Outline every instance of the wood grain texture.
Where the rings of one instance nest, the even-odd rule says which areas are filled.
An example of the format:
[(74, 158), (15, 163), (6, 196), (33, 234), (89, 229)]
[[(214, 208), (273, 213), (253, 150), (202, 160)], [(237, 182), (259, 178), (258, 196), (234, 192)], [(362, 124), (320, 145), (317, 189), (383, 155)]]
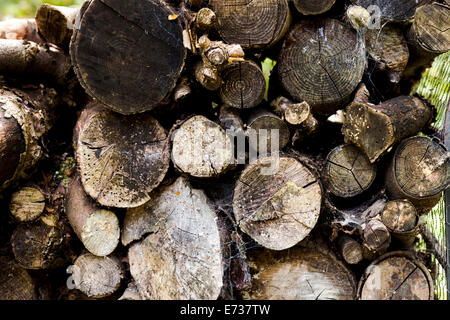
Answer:
[(15, 219), (19, 222), (28, 222), (37, 219), (44, 210), (45, 204), (45, 197), (39, 188), (25, 187), (12, 194), (10, 202), (9, 207), (10, 212)]
[(297, 10), (301, 13), (305, 15), (318, 15), (326, 12), (331, 9), (335, 2), (335, 0), (317, 0), (313, 1), (305, 0), (294, 0), (294, 5)]
[(37, 299), (37, 295), (35, 283), (27, 271), (16, 263), (13, 258), (6, 256), (0, 256), (0, 300), (33, 300)]
[(432, 2), (432, 0), (405, 1), (401, 0), (351, 0), (355, 4), (367, 8), (372, 5), (377, 6), (380, 10), (381, 18), (388, 21), (405, 22), (413, 18), (415, 14), (416, 8), (428, 3)]
[(184, 66), (186, 51), (183, 45), (182, 29), (179, 19), (171, 20), (167, 18), (175, 13), (166, 3), (160, 0), (133, 0), (125, 2), (120, 0), (92, 0), (85, 3), (81, 10), (81, 21), (72, 38), (70, 50), (76, 73), (81, 84), (89, 95), (97, 99), (111, 109), (122, 114), (130, 114), (142, 112), (152, 109), (162, 101), (173, 89)]

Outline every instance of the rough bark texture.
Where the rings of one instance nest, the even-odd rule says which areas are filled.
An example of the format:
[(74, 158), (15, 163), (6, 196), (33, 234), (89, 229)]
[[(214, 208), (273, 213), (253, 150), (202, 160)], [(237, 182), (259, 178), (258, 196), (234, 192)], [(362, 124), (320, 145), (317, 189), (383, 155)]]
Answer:
[(358, 36), (356, 32), (337, 20), (327, 18), (301, 21), (290, 31), (285, 40), (279, 58), (278, 75), (284, 89), (297, 101), (306, 101), (312, 108), (314, 113), (329, 115), (333, 114), (343, 104), (349, 101), (351, 95), (361, 80), (366, 64), (366, 59), (363, 39)]
[(0, 39), (23, 40), (31, 41), (37, 43), (42, 43), (43, 41), (39, 35), (38, 36), (36, 21), (33, 19), (10, 19), (8, 20), (0, 21)]
[(233, 202), (233, 209), (236, 221), (242, 231), (249, 235), (260, 244), (269, 249), (276, 250), (282, 250), (292, 247), (305, 238), (316, 224), (320, 213), (322, 192), (320, 183), (312, 172), (304, 165), (294, 158), (290, 157), (267, 157), (260, 159), (249, 165), (242, 173), (235, 186)]
[(159, 189), (148, 203), (138, 208), (127, 210), (127, 215), (125, 219), (122, 238), (122, 243), (128, 243), (150, 233), (145, 239), (130, 246), (128, 256), (130, 264), (130, 271), (139, 290), (140, 295), (145, 299), (217, 299), (223, 287), (223, 275), (224, 271), (222, 242), (216, 215), (203, 191), (194, 189), (189, 184), (186, 179), (181, 177), (176, 180), (172, 185)]
[(27, 176), (29, 172), (42, 157), (43, 153), (40, 140), (51, 128), (55, 120), (57, 112), (57, 108), (61, 102), (60, 98), (54, 89), (47, 89), (43, 87), (39, 89), (28, 89), (18, 90), (4, 87), (0, 87), (0, 139), (1, 143), (0, 148), (1, 155), (0, 168), (0, 188), (3, 189), (9, 186), (14, 182)]
[(354, 300), (356, 295), (356, 283), (353, 275), (342, 262), (338, 260), (332, 252), (315, 245), (308, 248), (296, 247), (286, 251), (276, 252), (268, 250), (256, 252), (249, 252), (249, 258), (252, 271), (252, 288), (241, 293), (244, 299), (261, 300)]
[(386, 252), (391, 242), (391, 236), (389, 231), (385, 225), (381, 221), (376, 218), (369, 220), (364, 226), (362, 237), (363, 237), (363, 252), (364, 258), (368, 260), (372, 260)]
[(344, 124), (342, 130), (346, 143), (353, 143), (364, 151), (372, 163), (376, 161), (380, 156), (384, 155), (393, 144), (399, 142), (405, 138), (416, 134), (430, 123), (433, 116), (433, 112), (430, 105), (426, 102), (417, 97), (407, 96), (400, 96), (377, 105), (355, 102), (347, 106)]
[(409, 58), (409, 51), (406, 39), (403, 34), (403, 30), (397, 25), (384, 25), (381, 30), (377, 29), (371, 29), (366, 32), (366, 40), (367, 50), (372, 59), (375, 61), (379, 70), (387, 72), (389, 78), (391, 82), (395, 83), (399, 82), (403, 72), (406, 68)]
[(397, 147), (386, 173), (386, 185), (390, 194), (392, 199), (407, 199), (411, 201), (417, 209), (419, 214), (425, 214), (438, 202), (441, 196), (441, 192), (449, 186), (450, 180), (450, 165), (448, 153), (442, 146), (433, 140), (423, 136), (416, 136), (405, 140)]
[(356, 147), (352, 145), (341, 145), (331, 151), (327, 157), (323, 175), (327, 188), (330, 192), (336, 196), (346, 198), (357, 196), (369, 189), (376, 177), (376, 166), (371, 164), (367, 156)]
[(169, 145), (165, 131), (158, 122), (149, 114), (130, 116), (122, 116), (102, 108), (95, 104), (87, 107), (80, 116), (74, 134), (74, 146), (82, 183), (86, 193), (102, 205), (117, 207), (137, 207), (150, 199), (150, 193), (163, 179), (169, 167), (170, 156)]
[(78, 257), (74, 264), (72, 271), (73, 280), (76, 289), (78, 289), (89, 297), (96, 298), (100, 298), (108, 296), (114, 293), (119, 288), (123, 275), (122, 268), (118, 260), (112, 257), (98, 257), (89, 253), (86, 253)]
[(41, 214), (44, 210), (45, 204), (45, 197), (42, 192), (37, 188), (29, 187), (25, 187), (12, 194), (11, 199), (9, 207), (10, 212), (15, 219), (19, 222), (28, 222), (37, 219)]
[(391, 233), (394, 241), (402, 248), (409, 248), (414, 242), (419, 230), (419, 217), (413, 204), (407, 200), (394, 200), (387, 203), (386, 206), (381, 215), (381, 219)]
[(251, 61), (236, 61), (224, 67), (220, 74), (223, 81), (222, 85), (220, 86), (219, 93), (222, 103), (232, 107), (244, 109), (245, 108), (251, 108), (257, 106), (263, 101), (266, 88), (266, 84), (264, 76), (260, 67), (255, 63)]
[(80, 24), (75, 30), (70, 47), (72, 59), (78, 79), (88, 94), (97, 99), (111, 109), (122, 114), (130, 114), (142, 112), (152, 109), (162, 101), (175, 86), (178, 78), (183, 68), (186, 51), (184, 47), (180, 19), (167, 19), (175, 13), (166, 3), (160, 0), (151, 0), (124, 2), (120, 0), (94, 0), (85, 3), (81, 10)]
[(232, 142), (224, 129), (217, 124), (202, 116), (194, 116), (182, 124), (173, 134), (172, 153), (172, 159), (174, 166), (182, 172), (190, 174), (191, 176), (203, 178), (217, 176), (225, 172), (234, 163), (234, 155)]
[(305, 15), (316, 15), (324, 13), (331, 9), (335, 2), (335, 0), (318, 0), (314, 1), (304, 0), (293, 0), (294, 4), (297, 10), (301, 13)]
[(34, 282), (26, 270), (19, 266), (12, 258), (5, 256), (0, 256), (0, 300), (33, 300), (37, 299), (37, 295)]
[(355, 4), (367, 8), (373, 5), (377, 6), (381, 10), (380, 15), (383, 20), (398, 22), (405, 22), (413, 18), (415, 14), (416, 9), (424, 4), (432, 2), (432, 0), (407, 1), (399, 0), (375, 0), (377, 1), (369, 0), (351, 0)]
[(358, 295), (360, 300), (433, 300), (434, 295), (433, 282), (428, 270), (421, 262), (406, 251), (400, 251), (396, 252), (391, 252), (379, 258), (370, 265), (366, 270), (358, 285)]
[(84, 191), (78, 176), (74, 176), (68, 187), (69, 188), (66, 200), (65, 210), (70, 223), (73, 229), (87, 250), (97, 256), (106, 256), (112, 253), (115, 249), (119, 241), (120, 233), (119, 221), (114, 213), (108, 210), (102, 209), (86, 195)]
[(263, 48), (273, 45), (283, 37), (289, 26), (291, 21), (291, 17), (287, 0), (267, 0), (245, 1), (240, 0), (236, 1), (218, 0), (212, 0), (211, 3), (212, 8), (216, 15), (217, 19), (217, 28), (222, 38), (228, 43), (236, 43), (246, 48)]
[(67, 50), (68, 48), (76, 21), (76, 17), (79, 11), (78, 9), (74, 8), (55, 6), (44, 3), (37, 10), (35, 20), (40, 34), (45, 41), (56, 45)]

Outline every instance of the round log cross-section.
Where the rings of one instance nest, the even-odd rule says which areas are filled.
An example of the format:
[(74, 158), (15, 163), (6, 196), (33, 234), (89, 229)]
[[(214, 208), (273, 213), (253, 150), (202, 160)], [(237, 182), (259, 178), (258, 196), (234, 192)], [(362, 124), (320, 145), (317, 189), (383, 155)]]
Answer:
[(331, 9), (335, 2), (335, 0), (313, 0), (315, 1), (307, 0), (294, 0), (294, 4), (297, 10), (301, 13), (305, 15), (316, 15), (324, 13)]
[(366, 63), (366, 57), (363, 41), (354, 30), (337, 20), (320, 18), (312, 20), (304, 20), (298, 23), (289, 33), (285, 40), (279, 59), (278, 74), (283, 87), (297, 102), (306, 101), (312, 108), (315, 113), (327, 115), (333, 114), (343, 104), (347, 103), (362, 78)]
[(324, 174), (327, 185), (331, 193), (338, 197), (347, 198), (356, 196), (367, 190), (372, 184), (376, 176), (376, 169), (375, 165), (371, 164), (366, 155), (356, 147), (348, 144), (339, 146), (331, 151), (327, 157)]
[(382, 256), (373, 262), (366, 270), (358, 286), (358, 295), (360, 300), (432, 300), (434, 295), (433, 281), (429, 272), (423, 264), (408, 253), (403, 251), (394, 251)]
[(211, 4), (217, 18), (217, 28), (222, 38), (228, 43), (239, 44), (245, 48), (262, 48), (270, 46), (274, 44), (283, 37), (289, 26), (291, 19), (288, 2), (287, 0), (232, 0), (212, 0)]
[(260, 244), (269, 249), (276, 250), (282, 250), (292, 247), (305, 238), (316, 224), (320, 213), (322, 193), (320, 184), (313, 173), (305, 166), (294, 158), (290, 157), (268, 157), (262, 158), (251, 164), (243, 171), (234, 189), (233, 209), (236, 220), (242, 230), (249, 235)]
[(221, 75), (223, 82), (220, 88), (219, 93), (221, 99), (223, 103), (229, 106), (237, 108), (251, 108), (256, 106), (263, 101), (266, 88), (266, 84), (264, 76), (260, 67), (256, 63), (249, 61), (238, 61), (228, 65), (222, 70)]
[(182, 31), (180, 19), (167, 19), (175, 13), (165, 2), (157, 0), (126, 1), (118, 0), (94, 0), (84, 4), (80, 14), (80, 22), (76, 27), (70, 45), (70, 49), (75, 71), (81, 84), (88, 93), (114, 111), (124, 114), (140, 113), (151, 109), (160, 103), (175, 86), (178, 78), (184, 66), (186, 51), (183, 45)]
[(442, 191), (448, 187), (450, 182), (450, 164), (448, 152), (438, 143), (424, 136), (416, 136), (403, 141), (397, 148), (386, 175), (386, 186), (393, 199), (408, 199), (415, 205), (420, 215), (426, 213), (439, 201)]
[(387, 203), (386, 206), (381, 215), (381, 220), (391, 233), (394, 240), (403, 247), (406, 248), (410, 247), (414, 241), (419, 229), (418, 225), (419, 221), (419, 217), (413, 204), (407, 200), (394, 200)]
[(139, 206), (150, 199), (149, 193), (162, 181), (168, 169), (170, 161), (169, 145), (164, 128), (151, 116), (146, 114), (131, 116), (122, 116), (95, 105), (86, 109), (81, 115), (75, 129), (74, 140), (77, 161), (79, 168), (82, 183), (86, 193), (102, 205), (106, 206), (126, 208)]

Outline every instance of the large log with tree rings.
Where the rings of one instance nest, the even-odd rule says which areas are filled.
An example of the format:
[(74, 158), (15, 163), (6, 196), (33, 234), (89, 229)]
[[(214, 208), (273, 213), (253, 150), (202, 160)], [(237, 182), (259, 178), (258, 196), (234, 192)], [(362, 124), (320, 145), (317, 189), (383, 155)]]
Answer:
[(167, 19), (176, 13), (164, 2), (160, 0), (91, 0), (84, 4), (80, 13), (80, 23), (75, 29), (70, 46), (71, 55), (75, 71), (81, 84), (89, 95), (95, 98), (112, 110), (124, 114), (140, 113), (151, 109), (160, 103), (171, 91), (175, 86), (184, 65), (186, 51), (183, 44), (182, 31), (180, 19)]

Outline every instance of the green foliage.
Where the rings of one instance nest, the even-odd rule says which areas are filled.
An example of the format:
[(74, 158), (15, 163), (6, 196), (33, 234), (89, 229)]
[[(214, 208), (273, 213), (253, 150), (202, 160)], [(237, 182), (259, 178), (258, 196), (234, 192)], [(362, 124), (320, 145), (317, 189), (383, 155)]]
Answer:
[(0, 0), (0, 19), (2, 20), (8, 18), (19, 18), (34, 17), (37, 7), (43, 3), (47, 3), (60, 6), (80, 7), (84, 0), (21, 0)]
[(262, 67), (262, 70), (266, 81), (266, 85), (265, 100), (268, 101), (268, 90), (269, 86), (270, 78), (271, 73), (277, 62), (270, 59), (271, 58), (267, 58), (261, 63)]

